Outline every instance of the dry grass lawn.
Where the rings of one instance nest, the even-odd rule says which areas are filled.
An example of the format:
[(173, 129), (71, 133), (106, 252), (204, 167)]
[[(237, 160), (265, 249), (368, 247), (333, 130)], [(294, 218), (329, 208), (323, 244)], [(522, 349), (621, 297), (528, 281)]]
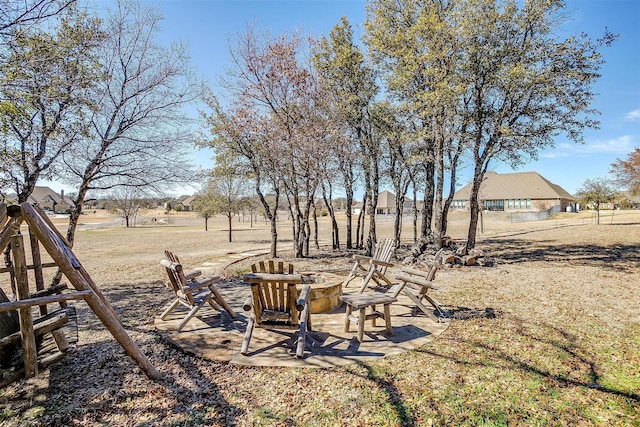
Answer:
[[(165, 248), (178, 253), (185, 264), (199, 265), (248, 251), (268, 250), (270, 233), (264, 223), (235, 222), (234, 243), (228, 243), (222, 219), (213, 222), (206, 233), (200, 221), (186, 214), (168, 215), (168, 225), (146, 225), (133, 228), (113, 227), (79, 231), (74, 252), (114, 306), (128, 332), (167, 380), (155, 383), (147, 379), (84, 304), (79, 304), (79, 350), (36, 378), (13, 384), (0, 391), (0, 425), (131, 426), (315, 426), (556, 425), (639, 426), (640, 414), (640, 212), (603, 212), (600, 225), (595, 225), (591, 213), (565, 214), (538, 223), (510, 224), (505, 214), (485, 214), (478, 245), (493, 262), (491, 267), (465, 267), (442, 270), (436, 278), (440, 289), (433, 295), (455, 315), (448, 330), (431, 343), (407, 353), (373, 362), (326, 370), (245, 367), (209, 362), (186, 354), (162, 341), (153, 326), (153, 318), (170, 299), (158, 261)], [(346, 273), (350, 266), (346, 251), (333, 253), (325, 245), (309, 259), (296, 264)], [(453, 214), (449, 233), (456, 238), (465, 237), (466, 217)], [(289, 223), (283, 222), (280, 231), (282, 253), (291, 248)], [(379, 221), (379, 237), (391, 237), (392, 221)], [(222, 272), (229, 275), (242, 273), (243, 264), (233, 264)], [(92, 213), (86, 215), (86, 224), (108, 220)], [(321, 238), (326, 243), (327, 219), (321, 219)], [(403, 238), (412, 241), (409, 220)]]

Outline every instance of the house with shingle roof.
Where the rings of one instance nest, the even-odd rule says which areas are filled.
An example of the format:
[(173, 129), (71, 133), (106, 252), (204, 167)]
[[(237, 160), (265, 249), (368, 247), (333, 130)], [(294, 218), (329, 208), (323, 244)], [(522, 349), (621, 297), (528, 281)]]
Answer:
[(188, 212), (192, 211), (193, 209), (193, 203), (198, 196), (197, 195), (193, 195), (181, 201), (180, 203), (182, 206), (183, 211)]
[[(479, 193), (479, 201), (485, 210), (516, 212), (536, 212), (545, 211), (559, 206), (559, 210), (564, 211), (569, 207), (573, 210), (577, 199), (560, 186), (549, 181), (536, 172), (524, 172), (501, 174), (494, 172), (487, 172), (481, 186)], [(470, 210), (469, 202), (472, 183), (470, 183), (454, 193), (454, 198), (451, 208), (455, 210)]]
[(55, 213), (69, 213), (73, 206), (73, 201), (68, 197), (66, 197), (63, 190), (58, 194), (52, 188), (41, 186), (36, 186), (28, 199), (29, 203), (40, 206), (44, 211), (49, 210)]
[[(396, 195), (386, 190), (384, 190), (378, 194), (376, 213), (378, 215), (395, 215), (396, 211)], [(413, 200), (406, 197), (403, 206), (403, 213), (409, 213), (413, 211)], [(362, 201), (352, 205), (352, 212), (355, 214), (359, 214), (363, 207)], [(417, 207), (418, 211), (422, 208), (423, 202), (418, 200)]]
[[(73, 206), (73, 200), (66, 196), (65, 197), (63, 189), (59, 194), (50, 188), (45, 186), (35, 186), (33, 191), (27, 200), (31, 204), (39, 207), (46, 211), (50, 211), (54, 213), (69, 213)], [(7, 201), (14, 203), (17, 196), (13, 195), (9, 195)]]

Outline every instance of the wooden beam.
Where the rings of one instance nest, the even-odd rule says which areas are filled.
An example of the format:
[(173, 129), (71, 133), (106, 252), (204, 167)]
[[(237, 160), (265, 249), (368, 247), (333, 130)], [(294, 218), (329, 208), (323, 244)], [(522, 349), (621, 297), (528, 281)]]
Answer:
[[(32, 317), (30, 307), (22, 307), (18, 309), (20, 328), (22, 338), (23, 360), (25, 372), (24, 376), (28, 379), (38, 374), (37, 353)], [(16, 282), (17, 299), (20, 300), (28, 299), (30, 295), (27, 272), (25, 267), (26, 261), (22, 235), (14, 235), (11, 240), (11, 245)]]
[[(57, 267), (57, 265), (53, 262), (49, 262), (51, 263), (42, 263), (39, 267), (44, 268)], [(5, 267), (4, 268), (0, 268), (0, 273), (5, 273), (10, 272), (14, 269)], [(33, 270), (37, 267), (35, 265), (30, 264), (25, 266), (28, 270)]]
[(85, 299), (94, 293), (90, 290), (85, 290), (76, 292), (56, 295), (45, 296), (33, 298), (27, 298), (20, 300), (0, 303), (0, 313), (38, 305), (48, 304), (57, 302), (81, 299)]

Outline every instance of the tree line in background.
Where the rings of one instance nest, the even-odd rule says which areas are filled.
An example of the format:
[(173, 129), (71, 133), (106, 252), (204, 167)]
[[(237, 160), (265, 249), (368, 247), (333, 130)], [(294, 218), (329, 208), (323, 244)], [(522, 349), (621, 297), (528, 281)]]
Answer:
[[(347, 195), (346, 247), (372, 247), (376, 240), (375, 213), (381, 180), (390, 181), (397, 196), (396, 246), (400, 239), (402, 205), (406, 194), (423, 194), (420, 237), (431, 234), (437, 246), (447, 229), (447, 215), (453, 197), (458, 168), (468, 162), (473, 169), (467, 247), (474, 247), (480, 210), (477, 193), (491, 163), (503, 161), (515, 167), (537, 156), (539, 149), (551, 147), (559, 134), (581, 143), (583, 129), (596, 127), (592, 87), (603, 61), (599, 49), (616, 39), (610, 32), (595, 41), (583, 34), (561, 39), (556, 35), (565, 13), (562, 1), (530, 0), (524, 2), (485, 0), (425, 1), (417, 0), (367, 1), (363, 40), (355, 40), (351, 24), (344, 17), (327, 36), (313, 41), (296, 34), (273, 37), (250, 27), (230, 45), (231, 67), (221, 79), (223, 93), (208, 96), (209, 110), (204, 113), (210, 124), (212, 139), (204, 142), (220, 155), (238, 160), (236, 171), (253, 179), (255, 190), (272, 224), (272, 257), (277, 252), (276, 212), (281, 199), (288, 200), (296, 256), (305, 256), (309, 250), (314, 198), (323, 197), (335, 222), (330, 196), (338, 189)], [(356, 220), (354, 234), (350, 207), (357, 188), (363, 190), (366, 207)], [(369, 214), (369, 229), (365, 237), (364, 214)], [(333, 247), (339, 246), (338, 230), (334, 230)], [(414, 209), (414, 222), (417, 226), (418, 209)], [(274, 194), (270, 204), (265, 195)]]
[[(272, 36), (250, 26), (228, 45), (231, 61), (217, 88), (207, 88), (196, 78), (184, 44), (161, 45), (157, 39), (161, 17), (156, 11), (131, 0), (119, 0), (101, 17), (74, 0), (0, 0), (0, 129), (3, 145), (0, 155), (0, 183), (3, 193), (14, 191), (19, 202), (25, 202), (40, 179), (56, 179), (76, 188), (67, 236), (71, 244), (87, 194), (104, 194), (125, 188), (160, 193), (178, 185), (189, 185), (202, 179), (187, 159), (194, 142), (215, 150), (215, 166), (194, 205), (204, 216), (223, 213), (230, 220), (240, 205), (253, 198), (245, 190), (249, 182), (263, 212), (271, 225), (271, 256), (277, 256), (277, 211), (283, 207), (288, 210), (296, 256), (308, 256), (317, 201), (322, 198), (331, 219), (334, 249), (342, 245), (336, 215), (335, 194), (346, 195), (345, 247), (372, 249), (376, 239), (375, 216), (380, 183), (390, 182), (398, 199), (394, 238), (399, 245), (404, 198), (412, 194), (414, 238), (432, 236), (437, 245), (447, 230), (447, 219), (460, 165), (473, 167), (468, 246), (474, 247), (479, 215), (478, 191), (490, 164), (503, 161), (515, 167), (535, 157), (540, 149), (553, 146), (557, 134), (581, 143), (583, 129), (596, 127), (592, 87), (603, 61), (599, 49), (616, 38), (605, 30), (603, 39), (593, 40), (584, 34), (561, 39), (556, 35), (565, 13), (565, 4), (558, 0), (528, 0), (524, 2), (493, 0), (368, 0), (362, 40), (356, 40), (351, 24), (343, 17), (325, 38), (309, 39), (299, 34)], [(354, 194), (362, 189), (365, 208), (353, 219)], [(189, 115), (188, 108), (202, 101), (200, 124)], [(195, 137), (198, 126), (208, 128), (212, 137)], [(417, 207), (417, 195), (421, 194), (423, 209)]]

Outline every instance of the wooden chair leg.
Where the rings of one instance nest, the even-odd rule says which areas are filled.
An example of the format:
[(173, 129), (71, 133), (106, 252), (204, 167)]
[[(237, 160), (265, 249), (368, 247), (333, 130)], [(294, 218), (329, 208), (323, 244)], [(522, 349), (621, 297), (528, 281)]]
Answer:
[(375, 269), (371, 268), (367, 274), (362, 280), (362, 284), (358, 292), (359, 293), (363, 293), (367, 287), (369, 282), (373, 276), (375, 272)]
[[(434, 315), (430, 309), (423, 303), (421, 299), (409, 290), (405, 289), (404, 288), (403, 293), (410, 298), (419, 309), (435, 322), (440, 322), (440, 318)], [(432, 304), (436, 309), (436, 312), (444, 314), (443, 312), (437, 304), (434, 305), (435, 301), (433, 301)], [(431, 298), (425, 295), (424, 297), (428, 300), (432, 300)]]
[(352, 314), (353, 307), (347, 303), (345, 321), (344, 332), (349, 332), (350, 324), (350, 317)]
[(358, 341), (361, 342), (363, 341), (364, 330), (364, 326), (366, 317), (366, 307), (359, 309), (358, 330)]
[(346, 279), (343, 281), (342, 286), (346, 288), (349, 284), (356, 276), (353, 272), (350, 272)]
[(384, 304), (384, 314), (385, 326), (387, 335), (392, 335), (391, 321), (390, 314), (390, 304)]
[(372, 323), (371, 322), (372, 327), (376, 327), (376, 317), (377, 319), (376, 312), (376, 305), (374, 304), (375, 305), (371, 305), (372, 313), (371, 319)]
[(252, 317), (250, 317), (247, 324), (245, 335), (242, 342), (241, 351), (240, 351), (242, 355), (246, 355), (248, 352), (249, 345), (254, 327), (255, 323), (255, 319)]
[(161, 314), (160, 318), (161, 320), (165, 320), (166, 317), (179, 305), (180, 301), (177, 299)]
[(226, 301), (219, 292), (214, 286), (215, 285), (211, 285), (209, 288), (213, 295), (213, 299), (229, 314), (231, 318), (235, 319), (236, 315)]
[(180, 324), (177, 329), (178, 332), (182, 330), (185, 325), (193, 318), (198, 311), (204, 304), (208, 303), (208, 301), (211, 297), (211, 295), (207, 296), (209, 297), (206, 297), (196, 305), (193, 306), (193, 307), (185, 317)]
[(298, 343), (297, 344), (296, 356), (303, 359), (306, 342), (306, 338), (307, 326), (310, 319), (310, 305), (307, 303), (301, 314)]

